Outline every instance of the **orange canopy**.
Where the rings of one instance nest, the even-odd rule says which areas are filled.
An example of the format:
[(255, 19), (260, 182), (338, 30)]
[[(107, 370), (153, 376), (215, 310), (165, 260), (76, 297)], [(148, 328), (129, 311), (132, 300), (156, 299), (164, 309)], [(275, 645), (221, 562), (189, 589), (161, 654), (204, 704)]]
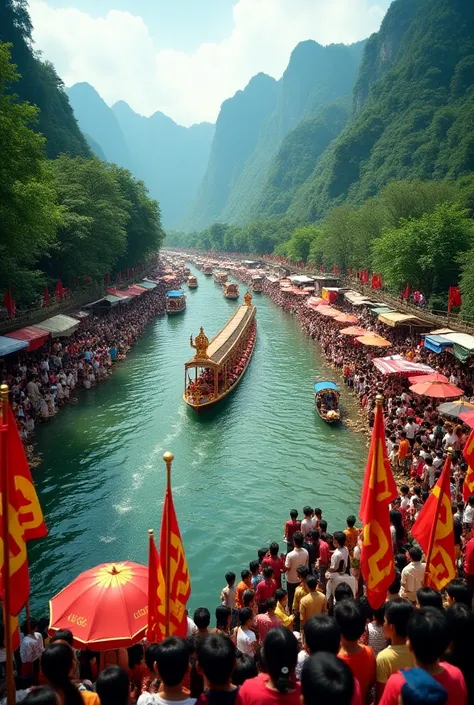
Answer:
[(338, 322), (348, 324), (353, 324), (357, 323), (358, 320), (356, 316), (349, 314), (342, 314), (337, 316), (335, 319)]
[(341, 312), (336, 309), (335, 309), (328, 305), (329, 306), (321, 306), (317, 309), (320, 314), (327, 317), (331, 317), (335, 318), (340, 315)]
[(340, 330), (340, 334), (348, 335), (356, 337), (360, 337), (370, 333), (370, 332), (363, 328), (356, 326), (351, 326)]
[(375, 333), (369, 333), (367, 334), (356, 338), (357, 341), (366, 346), (381, 347), (388, 347), (392, 345), (389, 341)]

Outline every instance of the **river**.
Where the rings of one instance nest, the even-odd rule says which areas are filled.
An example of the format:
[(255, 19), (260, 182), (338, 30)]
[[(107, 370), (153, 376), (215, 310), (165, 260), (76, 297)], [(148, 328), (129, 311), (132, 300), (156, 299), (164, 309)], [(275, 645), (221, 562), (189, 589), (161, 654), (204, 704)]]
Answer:
[(37, 427), (37, 449), (43, 460), (33, 475), (49, 529), (48, 537), (29, 546), (33, 609), (38, 617), (47, 613), (47, 600), (82, 571), (102, 562), (127, 559), (147, 563), (147, 530), (152, 527), (159, 536), (165, 473), (162, 453), (170, 449), (175, 455), (172, 477), (175, 504), (188, 558), (192, 582), (191, 610), (199, 606), (216, 607), (226, 571), (240, 572), (256, 554), (256, 549), (272, 540), (281, 540), (289, 509), (307, 504), (321, 507), (331, 530), (344, 528), (347, 514), (357, 513), (365, 455), (365, 438), (344, 427), (327, 426), (315, 415), (312, 385), (316, 376), (332, 375), (314, 343), (302, 332), (296, 319), (283, 311), (264, 295), (253, 295), (257, 306), (258, 340), (249, 369), (235, 392), (209, 413), (199, 417), (183, 403), (184, 362), (193, 355), (188, 336), (197, 334), (201, 324), (210, 339), (225, 323), (240, 302), (227, 300), (212, 279), (198, 272), (199, 289), (187, 292), (187, 310), (179, 316), (162, 317), (151, 323), (126, 360), (117, 364), (111, 378), (96, 388), (78, 393), (78, 404), (65, 407), (50, 423)]

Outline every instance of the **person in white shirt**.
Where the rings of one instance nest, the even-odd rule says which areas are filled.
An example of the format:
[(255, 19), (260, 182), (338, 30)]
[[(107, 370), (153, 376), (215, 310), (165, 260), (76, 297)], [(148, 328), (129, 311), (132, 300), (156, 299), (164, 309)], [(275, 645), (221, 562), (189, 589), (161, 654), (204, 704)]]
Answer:
[(355, 597), (356, 597), (357, 587), (356, 582), (354, 577), (346, 573), (349, 560), (349, 552), (345, 545), (346, 541), (346, 535), (342, 532), (336, 531), (333, 536), (333, 542), (335, 549), (331, 557), (331, 562), (326, 574), (327, 583), (326, 590), (326, 597), (328, 601), (333, 597), (336, 586), (342, 582), (346, 582), (350, 586)]
[(241, 610), (239, 615), (240, 625), (237, 630), (237, 637), (236, 641), (237, 649), (243, 653), (252, 656), (255, 654), (255, 650), (257, 645), (257, 641), (255, 633), (251, 628), (254, 617), (253, 610), (247, 607)]
[(474, 521), (474, 497), (470, 496), (464, 511), (463, 522), (466, 530), (470, 530)]
[(407, 422), (404, 427), (404, 429), (407, 435), (407, 439), (409, 440), (411, 445), (413, 445), (414, 439), (419, 427), (414, 421), (412, 417), (408, 417)]
[(401, 577), (401, 585), (399, 593), (400, 597), (405, 598), (414, 604), (416, 603), (416, 592), (422, 586), (425, 572), (426, 564), (421, 562), (422, 556), (422, 550), (416, 547), (413, 547), (408, 550), (409, 564), (402, 570)]
[(296, 588), (300, 583), (300, 579), (297, 572), (298, 566), (309, 566), (309, 555), (307, 550), (302, 547), (304, 539), (303, 535), (301, 531), (298, 531), (293, 535), (294, 549), (287, 554), (285, 560), (285, 566), (287, 573), (287, 580), (288, 602), (290, 606), (293, 604), (293, 599)]
[(406, 510), (409, 508), (410, 504), (409, 487), (406, 485), (402, 485), (400, 488), (400, 499), (401, 497), (400, 507), (402, 510)]
[(301, 523), (301, 532), (305, 538), (312, 530), (316, 528), (316, 518), (314, 515), (314, 510), (309, 506), (304, 506), (303, 511), (305, 517)]
[(442, 440), (443, 447), (446, 449), (453, 446), (458, 440), (456, 435), (453, 430), (452, 426), (448, 425), (446, 428), (446, 432)]
[(435, 468), (433, 464), (433, 460), (430, 456), (425, 459), (425, 464), (423, 468), (423, 478), (424, 482), (430, 491), (432, 489), (435, 483)]

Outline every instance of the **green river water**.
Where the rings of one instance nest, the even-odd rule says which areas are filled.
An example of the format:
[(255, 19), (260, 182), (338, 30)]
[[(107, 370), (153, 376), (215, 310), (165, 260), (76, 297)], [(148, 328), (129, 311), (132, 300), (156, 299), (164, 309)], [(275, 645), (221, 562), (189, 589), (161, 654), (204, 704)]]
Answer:
[(190, 568), (192, 584), (191, 609), (204, 605), (215, 609), (227, 569), (239, 573), (256, 555), (256, 549), (272, 540), (280, 541), (289, 509), (307, 504), (321, 507), (331, 530), (344, 527), (347, 513), (357, 512), (365, 455), (365, 438), (344, 427), (327, 426), (315, 415), (312, 386), (316, 376), (332, 376), (315, 343), (303, 334), (296, 319), (283, 311), (263, 294), (253, 296), (257, 306), (258, 340), (249, 369), (235, 392), (209, 413), (199, 417), (183, 403), (184, 363), (193, 353), (188, 340), (202, 325), (210, 339), (225, 323), (240, 302), (227, 300), (212, 279), (198, 272), (199, 289), (187, 292), (187, 309), (182, 315), (160, 318), (151, 323), (126, 360), (115, 365), (113, 376), (94, 390), (80, 391), (78, 404), (63, 408), (55, 419), (37, 429), (37, 449), (43, 461), (33, 474), (49, 529), (49, 536), (29, 547), (33, 610), (38, 617), (47, 612), (47, 600), (82, 571), (102, 562), (127, 559), (147, 563), (147, 530), (152, 527), (158, 536), (165, 479), (163, 452), (170, 449), (175, 455), (172, 479), (175, 504)]

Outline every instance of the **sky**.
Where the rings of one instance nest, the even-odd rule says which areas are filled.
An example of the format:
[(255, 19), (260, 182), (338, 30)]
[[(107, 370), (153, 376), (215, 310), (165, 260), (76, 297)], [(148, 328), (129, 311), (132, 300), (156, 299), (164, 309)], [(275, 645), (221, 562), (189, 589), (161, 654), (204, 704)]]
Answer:
[(41, 51), (44, 59), (51, 60), (67, 87), (84, 80), (92, 85), (109, 105), (123, 99), (137, 112), (146, 116), (161, 111), (183, 125), (216, 120), (222, 102), (246, 86), (252, 76), (262, 71), (278, 79), (286, 68), (292, 49), (301, 41), (312, 39), (324, 44), (336, 42), (351, 43), (365, 38), (378, 29), (391, 0), (29, 0), (36, 49)]

